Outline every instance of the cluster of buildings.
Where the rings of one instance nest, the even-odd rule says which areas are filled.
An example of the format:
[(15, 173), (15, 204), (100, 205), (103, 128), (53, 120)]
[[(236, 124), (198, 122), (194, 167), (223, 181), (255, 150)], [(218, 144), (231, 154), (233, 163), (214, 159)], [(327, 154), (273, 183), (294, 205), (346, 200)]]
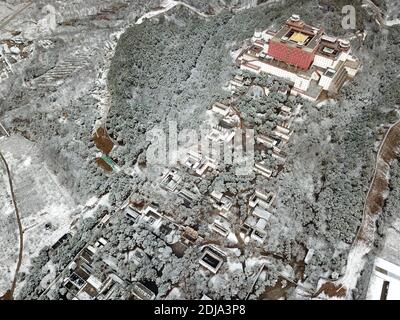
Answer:
[[(44, 293), (50, 299), (59, 299), (59, 293), (62, 299), (73, 300), (112, 300), (119, 299), (122, 294), (136, 300), (153, 300), (157, 296), (158, 289), (154, 282), (141, 282), (133, 275), (128, 279), (125, 274), (118, 265), (120, 258), (116, 253), (104, 254), (103, 248), (107, 245), (109, 241), (103, 234), (97, 240), (86, 245), (72, 260), (66, 268), (49, 286)], [(150, 205), (144, 206), (140, 209), (132, 205), (128, 200), (119, 211), (126, 219), (127, 223), (130, 224), (141, 219), (162, 233), (165, 233), (164, 226), (161, 221), (169, 218), (159, 212), (155, 205)], [(124, 254), (124, 261), (133, 264), (137, 266), (146, 264), (153, 257), (147, 254), (139, 245), (131, 245)], [(101, 229), (110, 225), (111, 221), (111, 215), (106, 212), (93, 229)], [(73, 236), (69, 232), (58, 240), (52, 247), (53, 251)]]
[(261, 190), (255, 190), (254, 194), (249, 198), (248, 205), (249, 211), (247, 216), (241, 228), (241, 237), (245, 240), (252, 239), (263, 243), (267, 236), (267, 229), (268, 223), (273, 213), (273, 207), (275, 203), (276, 197), (275, 193), (271, 192), (267, 193)]
[[(165, 237), (175, 255), (179, 257), (183, 256), (184, 252), (188, 247), (194, 245), (199, 240), (203, 240), (196, 230), (188, 226), (184, 226), (177, 224), (170, 218), (165, 215), (163, 215), (153, 206), (149, 205), (140, 210), (139, 210), (130, 204), (125, 207), (124, 211), (128, 218), (136, 220), (151, 212), (151, 214), (157, 214), (158, 218), (157, 221), (164, 219), (166, 219), (174, 225), (173, 229), (167, 230), (163, 235), (170, 235), (170, 237)], [(207, 270), (211, 271), (215, 275), (226, 260), (226, 255), (224, 252), (213, 245), (207, 245), (202, 250), (199, 260), (199, 264)], [(128, 254), (128, 258), (129, 262), (138, 263), (140, 263), (141, 259), (145, 254), (142, 250), (138, 249), (134, 252)], [(224, 235), (225, 230), (223, 228), (219, 230), (216, 224), (212, 225), (220, 234)], [(177, 230), (180, 230), (180, 234), (179, 238), (173, 236)], [(229, 210), (230, 206), (227, 202), (227, 207), (221, 210)], [(139, 252), (139, 262), (137, 258)], [(162, 229), (159, 224), (158, 228)], [(172, 241), (168, 241), (169, 238)]]
[[(277, 173), (268, 161), (267, 152), (283, 166), (287, 157), (282, 148), (290, 141), (293, 134), (292, 126), (295, 118), (301, 107), (300, 103), (294, 109), (281, 103), (278, 116), (279, 120), (276, 126), (267, 134), (260, 134), (255, 137), (256, 148), (262, 151), (263, 160), (254, 162), (253, 172), (266, 178), (270, 178)], [(247, 241), (252, 240), (263, 242), (266, 238), (269, 219), (271, 218), (276, 197), (274, 193), (255, 190), (254, 194), (249, 200), (249, 210), (242, 224), (240, 236)], [(210, 112), (219, 120), (218, 125), (213, 127), (207, 136), (212, 145), (218, 147), (223, 144), (228, 145), (232, 144), (235, 136), (235, 128), (241, 127), (241, 119), (232, 102), (215, 102), (211, 107)], [(231, 209), (233, 205), (233, 194), (219, 192), (215, 190), (208, 194), (208, 198), (211, 205), (210, 212), (215, 218), (209, 227), (211, 231), (223, 237), (234, 241), (236, 236), (232, 232), (231, 217)], [(191, 149), (178, 163), (187, 168), (190, 173), (204, 178), (207, 173), (218, 169), (218, 161)], [(166, 191), (174, 193), (185, 199), (185, 203), (189, 205), (195, 198), (192, 191), (182, 188), (183, 180), (182, 173), (178, 167), (165, 171), (161, 179), (160, 187)], [(245, 89), (251, 87), (252, 79), (237, 75), (229, 82), (229, 88), (233, 93), (241, 88)], [(270, 91), (267, 87), (262, 88), (264, 95), (268, 95)], [(287, 92), (281, 92), (286, 96)]]
[(264, 72), (290, 81), (292, 85), (291, 94), (300, 96), (311, 101), (316, 101), (324, 91), (335, 95), (347, 80), (353, 78), (361, 67), (360, 62), (351, 53), (350, 41), (327, 35), (323, 28), (318, 28), (307, 24), (297, 15), (292, 15), (277, 31), (257, 29), (251, 39), (252, 45), (239, 56), (237, 61), (242, 69), (258, 74)]
[[(231, 233), (231, 226), (229, 221), (230, 217), (230, 210), (233, 204), (233, 198), (224, 193), (218, 192), (215, 190), (209, 193), (208, 198), (210, 205), (210, 212), (216, 213), (217, 217), (214, 222), (210, 227), (210, 229), (226, 237)], [(190, 208), (191, 203), (200, 196), (185, 188), (183, 188), (179, 185), (183, 182), (182, 175), (178, 173), (178, 169), (173, 168), (165, 172), (161, 179), (160, 186), (163, 190), (177, 194), (179, 197), (183, 198), (185, 205)], [(184, 236), (185, 241), (181, 241), (186, 245), (194, 243), (199, 237), (196, 231), (195, 237), (187, 236), (194, 232), (192, 228), (192, 232), (185, 231)], [(134, 211), (135, 220), (140, 218), (143, 214), (129, 205), (126, 209), (128, 214), (132, 216), (130, 211)], [(173, 222), (173, 218), (164, 216), (168, 221)], [(193, 241), (189, 241), (192, 237)], [(195, 172), (196, 165), (193, 171)], [(146, 211), (147, 209), (141, 210)], [(199, 157), (198, 160), (200, 162)]]
[[(261, 152), (262, 159), (259, 161), (255, 161), (253, 171), (257, 174), (269, 179), (276, 175), (282, 170), (286, 160), (286, 154), (283, 149), (290, 140), (294, 133), (293, 126), (294, 121), (302, 106), (302, 103), (290, 108), (282, 102), (279, 107), (278, 120), (275, 126), (267, 133), (255, 135), (255, 149)], [(255, 190), (248, 203), (248, 212), (241, 226), (240, 235), (246, 243), (252, 239), (261, 243), (265, 241), (270, 220), (273, 216), (274, 208), (276, 197), (275, 193), (262, 190)], [(244, 88), (248, 89), (254, 86), (251, 79), (241, 76), (236, 76), (230, 82), (229, 87), (232, 93), (239, 94)], [(262, 90), (261, 95), (267, 96), (271, 93), (270, 88), (264, 86), (258, 86)], [(278, 93), (287, 96), (288, 92), (282, 88)], [(272, 166), (270, 159), (276, 159), (278, 166)], [(245, 70), (247, 62), (242, 60), (241, 68)], [(239, 61), (247, 56), (243, 55), (239, 57)], [(222, 224), (223, 229), (227, 230), (226, 225)], [(227, 232), (222, 233), (226, 236)], [(222, 228), (218, 226), (216, 229)], [(258, 41), (259, 45), (262, 42)]]
[(160, 212), (156, 206), (149, 205), (141, 209), (139, 209), (129, 204), (124, 210), (127, 217), (131, 219), (132, 223), (136, 222), (140, 220), (144, 221), (155, 230), (159, 230), (162, 225), (164, 219), (169, 219)]
[[(190, 190), (182, 185), (183, 180), (181, 174), (178, 169), (172, 168), (174, 169), (166, 170), (161, 180), (160, 185), (161, 188), (168, 192), (174, 193), (184, 200), (185, 204), (189, 206), (196, 200), (199, 196), (198, 190)], [(205, 171), (208, 167), (208, 163), (207, 161), (198, 166), (204, 168), (198, 170)], [(198, 164), (196, 161), (195, 165), (196, 169)]]
[[(196, 230), (188, 226), (184, 226), (175, 222), (173, 218), (164, 213), (159, 210), (158, 205), (152, 204), (147, 205), (140, 208), (134, 205), (129, 202), (123, 209), (123, 211), (128, 219), (132, 224), (137, 222), (140, 220), (145, 222), (157, 232), (157, 234), (162, 235), (167, 244), (169, 245), (176, 256), (181, 257), (186, 249), (196, 243), (197, 240), (202, 239)], [(178, 231), (180, 231), (178, 236), (177, 237)]]
[[(294, 132), (292, 126), (294, 120), (302, 105), (298, 104), (295, 110), (283, 104), (282, 103), (278, 116), (280, 120), (276, 126), (267, 134), (260, 134), (255, 137), (256, 143), (256, 148), (261, 151), (262, 154), (266, 154), (269, 149), (272, 158), (276, 159), (281, 166), (286, 162), (286, 154), (282, 149), (290, 140)], [(267, 178), (269, 178), (276, 174), (266, 161), (266, 159), (260, 160), (262, 161), (255, 162), (254, 167), (255, 172)]]
[[(95, 256), (101, 248), (102, 248), (109, 242), (101, 236), (94, 244), (86, 246), (68, 266), (68, 272), (66, 276), (60, 279), (61, 283), (61, 288), (65, 288), (65, 295), (69, 295), (69, 299), (76, 300), (107, 300), (114, 299), (117, 295), (119, 291), (126, 291), (129, 284), (133, 284), (131, 292), (133, 299), (144, 300), (151, 300), (155, 299), (156, 294), (142, 283), (138, 282), (131, 283), (129, 280), (121, 278), (118, 274), (118, 268), (115, 261), (112, 256), (103, 258), (102, 261), (110, 267), (113, 271), (101, 276), (97, 275), (94, 269), (93, 264), (95, 260)], [(132, 254), (134, 263), (141, 263), (144, 257), (145, 253), (138, 248), (135, 252), (140, 254)], [(49, 289), (47, 296), (52, 299), (53, 291)]]
[[(148, 300), (156, 299), (157, 289), (152, 285), (140, 282), (133, 276), (129, 279), (125, 278), (118, 266), (118, 257), (111, 254), (96, 256), (103, 247), (109, 242), (105, 237), (100, 237), (97, 241), (84, 247), (67, 267), (67, 272), (58, 281), (66, 291), (65, 295), (67, 299), (78, 300), (110, 300), (115, 299), (122, 291), (131, 296), (131, 299)], [(171, 235), (171, 237), (166, 237), (168, 245), (176, 242), (173, 235), (176, 230), (169, 227), (167, 222), (172, 222), (171, 218), (159, 211), (157, 205), (151, 204), (139, 208), (128, 201), (120, 210), (127, 220), (128, 223), (132, 224), (140, 220), (148, 224), (154, 230), (163, 235)], [(124, 261), (138, 266), (146, 263), (151, 258), (138, 246), (132, 246), (125, 254)], [(190, 228), (183, 228), (181, 238), (179, 242), (181, 246), (178, 250), (183, 254), (188, 245), (194, 244), (198, 237), (197, 232)], [(100, 276), (94, 267), (94, 263), (99, 261), (99, 256), (101, 261), (107, 268)], [(102, 227), (108, 224), (110, 219), (110, 215), (106, 213), (97, 226)], [(66, 234), (52, 247), (55, 249), (64, 243), (72, 235)], [(50, 286), (46, 293), (49, 298), (52, 299), (56, 287)]]

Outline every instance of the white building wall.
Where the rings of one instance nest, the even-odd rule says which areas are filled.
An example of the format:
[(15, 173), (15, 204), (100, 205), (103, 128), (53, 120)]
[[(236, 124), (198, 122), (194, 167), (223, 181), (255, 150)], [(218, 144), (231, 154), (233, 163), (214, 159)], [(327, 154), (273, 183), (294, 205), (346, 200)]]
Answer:
[(313, 66), (314, 65), (325, 69), (329, 67), (332, 67), (333, 64), (333, 60), (330, 59), (321, 55), (316, 54), (314, 58)]
[(301, 77), (296, 77), (296, 79), (294, 83), (294, 87), (299, 89), (303, 91), (307, 91), (309, 87), (311, 79), (305, 79)]
[(314, 102), (318, 99), (316, 99), (314, 98), (302, 93), (298, 91), (297, 92), (294, 88), (291, 90), (291, 94), (295, 96), (300, 96), (307, 100)]
[(267, 33), (267, 30), (263, 31), (261, 36), (263, 40), (267, 42), (274, 37), (273, 36), (273, 35)]
[(266, 63), (263, 63), (258, 61), (252, 63), (258, 65), (261, 69), (261, 71), (269, 73), (278, 77), (284, 78), (289, 80), (295, 83), (298, 77), (295, 73), (290, 72), (283, 69), (278, 68)]
[(339, 61), (344, 61), (348, 60), (350, 56), (349, 55), (347, 52), (343, 52), (343, 50), (339, 55), (338, 59), (336, 60)]
[(269, 49), (269, 44), (267, 43), (265, 43), (263, 47), (262, 53), (259, 55), (263, 55), (266, 56)]
[(329, 87), (332, 81), (332, 78), (328, 77), (324, 75), (322, 75), (319, 82), (319, 85), (323, 87), (324, 90), (328, 90)]
[(345, 61), (349, 59), (349, 54), (345, 52), (341, 52), (338, 57), (334, 62), (331, 68), (335, 69), (337, 64), (341, 61)]
[(345, 67), (345, 68), (347, 72), (350, 77), (354, 77), (357, 73), (358, 71), (359, 70), (355, 69), (349, 67)]
[[(246, 64), (241, 64), (240, 68), (244, 70), (246, 70), (257, 74), (261, 74), (260, 73), (261, 70), (256, 70), (247, 66)], [(256, 64), (254, 63), (253, 63), (254, 65)]]

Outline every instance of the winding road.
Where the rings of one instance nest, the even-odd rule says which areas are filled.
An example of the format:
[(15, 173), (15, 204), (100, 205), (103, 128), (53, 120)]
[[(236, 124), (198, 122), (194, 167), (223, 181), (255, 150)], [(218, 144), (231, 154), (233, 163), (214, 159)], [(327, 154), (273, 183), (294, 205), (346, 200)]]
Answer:
[(0, 150), (0, 157), (3, 163), (7, 173), (10, 191), (14, 208), (16, 219), (18, 225), (19, 235), (19, 250), (18, 259), (11, 288), (1, 299), (8, 300), (12, 300), (13, 298), (17, 282), (18, 274), (21, 266), (23, 253), (23, 241), (24, 243), (23, 234), (23, 228), (20, 217), (18, 208), (14, 191), (13, 183), (11, 173), (7, 162), (4, 156)]

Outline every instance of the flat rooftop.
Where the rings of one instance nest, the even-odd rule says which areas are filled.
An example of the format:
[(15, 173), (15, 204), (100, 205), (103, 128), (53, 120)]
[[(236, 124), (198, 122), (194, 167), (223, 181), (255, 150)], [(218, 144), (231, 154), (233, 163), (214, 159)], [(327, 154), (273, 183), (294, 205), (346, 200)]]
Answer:
[(290, 19), (285, 22), (285, 23), (281, 28), (275, 35), (271, 40), (285, 43), (291, 46), (295, 46), (302, 47), (308, 51), (313, 51), (318, 45), (320, 41), (323, 31), (322, 29), (313, 27), (306, 24), (302, 21), (295, 22)]
[(311, 37), (303, 33), (299, 32), (295, 32), (290, 36), (289, 40), (298, 43), (305, 43)]
[(324, 36), (323, 36), (321, 40), (318, 48), (317, 53), (318, 54), (334, 59), (336, 59), (341, 52), (345, 52), (349, 51), (350, 47), (351, 46), (345, 47), (341, 46), (340, 44), (340, 40), (332, 37)]

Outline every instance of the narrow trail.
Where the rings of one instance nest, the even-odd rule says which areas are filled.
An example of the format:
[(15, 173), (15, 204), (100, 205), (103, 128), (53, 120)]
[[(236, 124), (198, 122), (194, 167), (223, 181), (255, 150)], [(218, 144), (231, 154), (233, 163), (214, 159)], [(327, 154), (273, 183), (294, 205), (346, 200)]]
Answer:
[(155, 16), (157, 16), (166, 12), (167, 12), (177, 6), (183, 6), (187, 8), (198, 15), (206, 18), (206, 17), (210, 16), (202, 12), (196, 8), (183, 2), (179, 1), (170, 0), (166, 0), (161, 4), (161, 8), (154, 10), (151, 11), (145, 14), (137, 20), (136, 24), (141, 24), (144, 20), (145, 19), (149, 19)]
[(6, 17), (2, 20), (0, 22), (0, 30), (3, 29), (4, 29), (4, 27), (21, 13), (31, 5), (34, 2), (30, 1), (28, 3), (21, 8), (10, 15)]
[(17, 204), (15, 194), (10, 170), (7, 162), (0, 150), (0, 157), (5, 166), (8, 177), (9, 186), (15, 211), (16, 220), (18, 225), (19, 233), (19, 250), (18, 259), (11, 288), (4, 296), (0, 298), (6, 300), (13, 300), (14, 292), (16, 287), (18, 275), (22, 263), (23, 251), (23, 241), (24, 243), (23, 234), (23, 227), (21, 221)]
[(376, 222), (382, 210), (389, 188), (389, 174), (391, 163), (398, 157), (400, 149), (400, 119), (388, 129), (377, 153), (375, 167), (372, 180), (365, 199), (361, 224), (349, 253), (345, 274), (335, 281), (325, 281), (316, 292), (315, 297), (324, 292), (330, 296), (343, 297), (350, 300), (352, 291), (356, 287), (358, 279), (365, 263), (364, 257), (371, 251), (374, 245), (376, 226)]
[(8, 131), (6, 129), (2, 124), (0, 121), (0, 127), (4, 132), (6, 135), (7, 136), (9, 137), (10, 135)]

